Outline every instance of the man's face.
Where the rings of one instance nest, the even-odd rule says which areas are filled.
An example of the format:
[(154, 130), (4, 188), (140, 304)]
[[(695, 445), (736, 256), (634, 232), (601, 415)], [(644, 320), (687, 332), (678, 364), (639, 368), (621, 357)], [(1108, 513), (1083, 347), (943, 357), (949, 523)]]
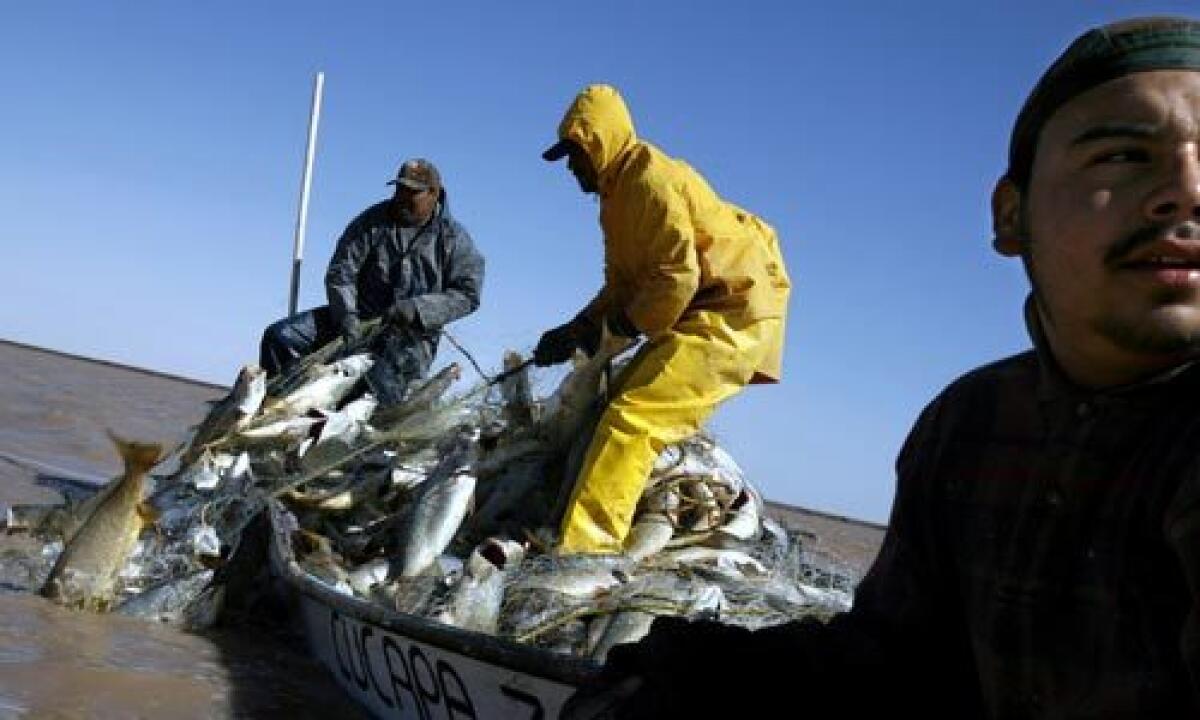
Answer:
[(577, 179), (582, 192), (587, 193), (598, 193), (598, 174), (589, 156), (581, 147), (573, 144), (568, 155), (568, 168)]
[(431, 188), (423, 190), (416, 190), (401, 184), (396, 184), (394, 198), (401, 226), (412, 227), (422, 225), (429, 220), (436, 206), (439, 194), (437, 188)]
[(1131, 74), (1101, 85), (1069, 101), (1052, 116), (1041, 132), (1029, 185), (1023, 196), (1002, 180), (996, 194), (998, 247), (1012, 254), (1018, 246), (1033, 284), (1038, 310), (1056, 358), (1072, 378), (1085, 385), (1101, 386), (1125, 383), (1200, 354), (1200, 72), (1154, 71)]

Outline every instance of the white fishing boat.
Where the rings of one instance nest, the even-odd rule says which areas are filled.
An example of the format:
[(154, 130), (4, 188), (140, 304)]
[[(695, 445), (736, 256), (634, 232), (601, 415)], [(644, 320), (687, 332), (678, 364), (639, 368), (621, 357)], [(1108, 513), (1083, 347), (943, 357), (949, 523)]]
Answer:
[(346, 691), (376, 717), (425, 719), (443, 717), (548, 720), (556, 718), (574, 689), (599, 673), (600, 667), (591, 662), (475, 632), (468, 631), (393, 610), (342, 593), (306, 573), (296, 562), (290, 537), (297, 521), (279, 502), (271, 502), (271, 565), (288, 589), (296, 615), (302, 621), (311, 651)]

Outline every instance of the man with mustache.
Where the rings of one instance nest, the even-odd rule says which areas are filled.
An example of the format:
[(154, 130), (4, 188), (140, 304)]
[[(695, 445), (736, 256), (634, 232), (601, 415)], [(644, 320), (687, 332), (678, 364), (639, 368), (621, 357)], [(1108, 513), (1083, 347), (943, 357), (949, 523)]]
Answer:
[(431, 162), (421, 158), (404, 161), (391, 185), (396, 186), (393, 198), (372, 205), (351, 222), (339, 240), (325, 276), (328, 304), (278, 321), (267, 328), (261, 341), (260, 363), (272, 376), (285, 370), (302, 357), (340, 335), (349, 349), (363, 344), (362, 322), (381, 316), (386, 325), (370, 345), (377, 358), (365, 381), (382, 404), (398, 403), (410, 381), (426, 373), (436, 353), (439, 328), (474, 311), (479, 305), (485, 264), (466, 229), (451, 215), (439, 172)]
[[(899, 456), (897, 494), (881, 553), (857, 589), (853, 609), (827, 622), (792, 622), (754, 632), (713, 622), (659, 619), (643, 642), (611, 651), (606, 684), (576, 696), (565, 717), (593, 716), (603, 708), (614, 717), (764, 717), (789, 704), (810, 717), (833, 712), (846, 717), (1063, 718), (1200, 717), (1200, 110), (1200, 22), (1175, 18), (1140, 18), (1098, 28), (1081, 35), (1045, 73), (1017, 116), (1006, 169), (992, 197), (996, 251), (1022, 261), (1033, 288), (1024, 310), (1034, 349), (970, 372), (950, 385), (923, 411)], [(705, 676), (720, 686), (709, 693), (695, 686)]]

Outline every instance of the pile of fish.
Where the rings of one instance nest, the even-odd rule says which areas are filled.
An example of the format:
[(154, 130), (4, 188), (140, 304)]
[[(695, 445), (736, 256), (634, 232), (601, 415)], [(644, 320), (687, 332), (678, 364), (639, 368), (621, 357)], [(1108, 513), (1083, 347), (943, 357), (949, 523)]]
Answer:
[(762, 499), (730, 455), (704, 433), (663, 450), (644, 489), (624, 554), (562, 555), (553, 552), (554, 531), (603, 402), (609, 373), (624, 348), (607, 342), (591, 359), (580, 356), (549, 397), (534, 397), (527, 361), (511, 352), (503, 360), (505, 372), (452, 393), (462, 374), (455, 363), (415, 386), (400, 404), (381, 408), (362, 381), (374, 361), (370, 353), (342, 354), (337, 340), (283, 375), (269, 379), (256, 365), (243, 367), (231, 391), (175, 450), (160, 460), (161, 448), (115, 439), (127, 471), (93, 499), (63, 508), (14, 508), (8, 515), (9, 532), (23, 528), (46, 540), (45, 562), (54, 562), (41, 592), (65, 605), (153, 618), (195, 630), (215, 623), (236, 587), (228, 570), (251, 526), (275, 502), (290, 512), (292, 544), (300, 565), (313, 579), (351, 597), (446, 624), (601, 661), (612, 646), (641, 638), (656, 615), (705, 617), (754, 628), (812, 615), (825, 616), (849, 607), (854, 578), (837, 565), (810, 552), (800, 537), (766, 516)]

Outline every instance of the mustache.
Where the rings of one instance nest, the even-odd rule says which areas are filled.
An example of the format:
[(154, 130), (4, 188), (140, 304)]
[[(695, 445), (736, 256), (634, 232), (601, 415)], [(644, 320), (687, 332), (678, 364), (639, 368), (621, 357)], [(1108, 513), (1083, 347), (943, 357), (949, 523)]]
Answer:
[(1158, 241), (1166, 237), (1175, 237), (1183, 239), (1189, 239), (1200, 238), (1200, 223), (1189, 220), (1181, 223), (1169, 226), (1160, 225), (1146, 226), (1133, 231), (1113, 244), (1105, 254), (1104, 260), (1107, 265), (1113, 265), (1121, 262), (1130, 254), (1144, 245)]

